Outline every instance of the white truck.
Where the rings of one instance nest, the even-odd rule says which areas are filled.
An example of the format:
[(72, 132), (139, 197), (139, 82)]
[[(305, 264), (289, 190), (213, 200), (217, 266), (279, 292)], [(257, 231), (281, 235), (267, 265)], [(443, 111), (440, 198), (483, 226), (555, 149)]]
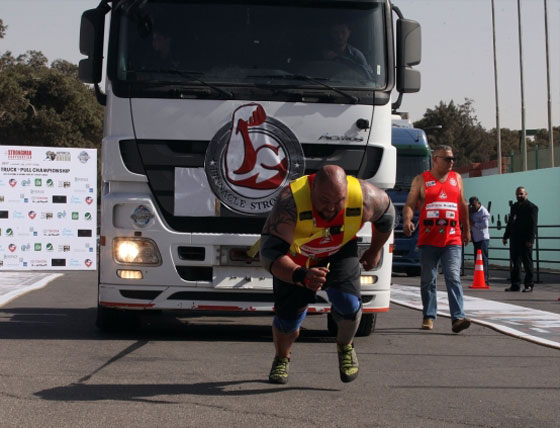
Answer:
[[(267, 215), (280, 192), (291, 180), (315, 171), (324, 164), (337, 164), (351, 174), (383, 188), (394, 187), (397, 152), (391, 144), (391, 113), (399, 107), (403, 93), (416, 92), (420, 87), (420, 73), (411, 67), (420, 62), (420, 25), (405, 18), (389, 0), (316, 0), (312, 1), (238, 0), (228, 1), (152, 0), (102, 0), (96, 8), (83, 12), (79, 48), (86, 57), (79, 64), (80, 80), (94, 85), (98, 100), (106, 106), (102, 147), (101, 220), (97, 325), (104, 330), (116, 327), (134, 310), (168, 310), (272, 313), (273, 309), (272, 279), (249, 249), (257, 241)], [(392, 253), (389, 242), (384, 248), (382, 263), (373, 270), (362, 274), (363, 313), (359, 335), (368, 335), (374, 330), (376, 313), (389, 310)], [(325, 293), (319, 292), (309, 312), (328, 314), (330, 309)], [(366, 224), (358, 235), (359, 245), (364, 251), (370, 243), (371, 225)], [(105, 93), (99, 89), (105, 64)], [(108, 40), (104, 40), (106, 22), (110, 22)], [(396, 102), (390, 98), (395, 89), (399, 92)]]

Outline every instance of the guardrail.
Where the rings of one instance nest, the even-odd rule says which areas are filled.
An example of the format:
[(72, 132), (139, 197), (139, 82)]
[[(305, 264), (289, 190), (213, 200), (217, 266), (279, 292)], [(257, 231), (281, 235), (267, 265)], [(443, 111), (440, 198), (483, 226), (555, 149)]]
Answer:
[[(560, 236), (539, 236), (539, 229), (548, 228), (553, 228), (560, 229), (560, 225), (538, 225), (534, 249), (534, 258), (536, 282), (540, 282), (540, 263), (559, 264), (560, 266), (560, 260), (546, 260), (541, 259), (541, 253), (560, 253), (560, 248), (541, 248), (541, 240), (545, 241), (548, 240), (559, 240)], [(499, 236), (494, 236), (490, 233), (490, 238), (489, 255), (488, 260), (490, 265), (491, 260), (502, 261), (511, 262), (509, 258), (492, 257), (492, 253), (491, 250), (509, 251), (509, 246), (493, 247), (491, 245), (493, 240), (498, 240), (502, 244), (503, 233)], [(465, 259), (475, 261), (474, 255), (465, 257), (465, 250), (463, 246), (463, 257), (461, 271), (462, 275), (464, 275), (464, 263)], [(505, 226), (489, 226), (490, 231), (495, 230), (505, 230)], [(552, 273), (556, 273), (560, 274), (560, 270)]]

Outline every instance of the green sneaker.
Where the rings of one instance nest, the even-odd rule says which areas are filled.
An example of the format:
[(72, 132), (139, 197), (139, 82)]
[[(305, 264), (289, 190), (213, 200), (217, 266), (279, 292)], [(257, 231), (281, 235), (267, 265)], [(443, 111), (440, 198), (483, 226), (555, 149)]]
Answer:
[(269, 376), (269, 382), (279, 384), (286, 384), (288, 380), (288, 372), (290, 359), (287, 357), (283, 357), (283, 358), (276, 356), (273, 361)]
[(354, 380), (358, 375), (358, 369), (359, 365), (356, 353), (354, 348), (352, 344), (347, 345), (343, 345), (337, 344), (337, 350), (338, 354), (339, 364), (340, 377), (343, 382), (350, 382)]

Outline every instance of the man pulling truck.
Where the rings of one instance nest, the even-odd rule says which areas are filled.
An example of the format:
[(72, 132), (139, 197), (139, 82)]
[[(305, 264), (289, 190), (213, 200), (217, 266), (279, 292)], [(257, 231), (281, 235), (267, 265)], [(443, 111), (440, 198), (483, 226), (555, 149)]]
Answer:
[[(293, 181), (281, 192), (278, 200), (268, 217), (262, 232), (260, 254), (262, 264), (274, 276), (273, 285), (275, 312), (272, 329), (276, 353), (269, 376), (269, 382), (286, 384), (292, 346), (299, 335), (300, 327), (307, 313), (307, 304), (314, 302), (316, 291), (325, 290), (332, 305), (331, 313), (337, 324), (337, 347), (340, 377), (343, 382), (350, 382), (358, 376), (358, 361), (353, 345), (353, 339), (360, 323), (362, 308), (360, 294), (360, 262), (365, 270), (371, 270), (379, 263), (383, 246), (391, 234), (394, 223), (394, 209), (388, 196), (384, 191), (367, 182), (347, 175), (341, 167), (326, 164), (315, 174), (305, 176)], [(370, 246), (359, 260), (356, 234), (367, 220), (372, 222), (372, 237)]]

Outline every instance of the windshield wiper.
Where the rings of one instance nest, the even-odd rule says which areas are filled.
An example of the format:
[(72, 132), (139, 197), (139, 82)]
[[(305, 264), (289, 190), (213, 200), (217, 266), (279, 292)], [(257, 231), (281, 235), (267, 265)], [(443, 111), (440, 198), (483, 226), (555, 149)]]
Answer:
[(253, 78), (275, 78), (289, 80), (287, 79), (312, 82), (323, 86), (346, 97), (351, 100), (353, 104), (360, 102), (359, 98), (355, 96), (328, 84), (323, 82), (323, 80), (330, 80), (325, 78), (306, 76), (308, 75), (284, 73), (286, 74), (270, 75), (262, 75), (246, 76)]
[(196, 71), (183, 70), (167, 69), (143, 69), (141, 70), (129, 70), (129, 72), (152, 73), (167, 74), (171, 74), (178, 75), (188, 80), (193, 82), (197, 82), (218, 92), (226, 96), (228, 98), (233, 100), (234, 96), (231, 92), (209, 83), (195, 76), (199, 75), (203, 75), (204, 73)]

